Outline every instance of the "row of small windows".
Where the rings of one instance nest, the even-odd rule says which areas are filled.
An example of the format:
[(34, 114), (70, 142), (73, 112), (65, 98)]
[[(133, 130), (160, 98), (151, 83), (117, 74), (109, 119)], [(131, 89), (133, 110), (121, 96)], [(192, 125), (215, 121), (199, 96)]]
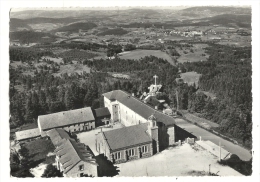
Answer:
[[(121, 159), (121, 153), (120, 152), (116, 152), (115, 154), (114, 152), (114, 157), (117, 161), (117, 159)], [(130, 149), (129, 151), (128, 149), (128, 155), (130, 156), (134, 156), (135, 154), (135, 150), (134, 149)], [(141, 152), (146, 153), (148, 152), (148, 147), (146, 146), (142, 146), (141, 148)]]

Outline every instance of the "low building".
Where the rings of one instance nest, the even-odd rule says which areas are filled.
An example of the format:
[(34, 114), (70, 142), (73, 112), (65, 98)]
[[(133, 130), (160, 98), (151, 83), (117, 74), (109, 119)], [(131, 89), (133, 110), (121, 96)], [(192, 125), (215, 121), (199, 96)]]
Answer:
[(15, 133), (16, 137), (16, 141), (22, 142), (25, 141), (29, 141), (40, 137), (40, 135), (41, 137), (40, 132), (38, 128), (34, 128), (34, 129), (25, 130), (21, 131), (18, 131)]
[(64, 130), (59, 128), (55, 129), (52, 129), (48, 131), (47, 132), (47, 136), (49, 136), (54, 146), (56, 147), (60, 145), (62, 143), (63, 139), (70, 139), (70, 137), (68, 133)]
[(136, 159), (148, 157), (152, 156), (155, 153), (159, 152), (158, 128), (156, 124), (156, 118), (152, 115), (148, 120), (150, 122), (137, 125), (130, 126), (103, 132), (98, 133), (96, 137), (96, 149), (100, 154), (104, 154), (107, 158), (109, 160), (113, 163), (120, 163), (125, 162)]
[(85, 108), (67, 111), (60, 112), (46, 115), (42, 115), (38, 117), (38, 125), (40, 132), (42, 136), (46, 136), (46, 131), (56, 128), (62, 128), (68, 132), (71, 133), (81, 131), (85, 131), (90, 130), (95, 128), (95, 120), (91, 107), (87, 107)]
[(95, 158), (93, 158), (93, 155), (89, 148), (85, 145), (81, 143), (77, 143), (75, 140), (71, 139), (64, 139), (62, 143), (58, 146), (57, 147), (54, 152), (56, 155), (56, 163), (57, 169), (58, 169), (62, 172), (63, 172), (64, 177), (79, 177), (90, 176), (97, 177), (98, 175), (98, 165)]
[(109, 108), (103, 107), (105, 108), (101, 108), (95, 109), (93, 111), (94, 116), (96, 119), (96, 127), (104, 125), (110, 124), (110, 119), (111, 115), (108, 109)]

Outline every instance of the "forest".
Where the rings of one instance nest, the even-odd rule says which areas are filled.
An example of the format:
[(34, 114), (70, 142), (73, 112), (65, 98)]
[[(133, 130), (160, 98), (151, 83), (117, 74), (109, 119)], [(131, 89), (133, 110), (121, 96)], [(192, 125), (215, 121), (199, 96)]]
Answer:
[[(176, 108), (176, 91), (178, 89), (179, 109), (184, 110), (198, 114), (203, 117), (219, 124), (220, 128), (214, 128), (214, 130), (234, 138), (250, 149), (252, 142), (252, 116), (251, 112), (252, 108), (251, 79), (251, 48), (246, 47), (242, 48), (213, 44), (210, 44), (206, 49), (206, 53), (210, 55), (208, 61), (178, 64), (178, 66), (174, 66), (170, 64), (165, 60), (152, 56), (148, 56), (138, 60), (125, 60), (118, 58), (111, 60), (105, 59), (83, 60), (82, 64), (87, 66), (92, 69), (90, 73), (74, 74), (62, 74), (55, 78), (50, 71), (35, 71), (35, 75), (25, 75), (18, 69), (10, 68), (10, 112), (11, 110), (10, 125), (11, 128), (16, 128), (25, 124), (36, 122), (38, 115), (46, 114), (89, 106), (93, 108), (103, 107), (103, 101), (102, 94), (109, 91), (117, 89), (121, 89), (137, 95), (142, 92), (149, 90), (146, 88), (154, 82), (153, 75), (159, 76), (158, 82), (163, 85), (162, 92), (167, 98), (171, 107)], [(175, 79), (180, 77), (179, 70), (182, 72), (195, 71), (201, 75), (198, 88), (192, 85), (188, 86), (187, 84), (177, 85)], [(33, 61), (46, 54), (53, 56), (51, 50), (43, 53), (37, 53), (32, 59), (26, 51), (10, 49), (10, 60), (26, 62), (29, 58)], [(77, 44), (64, 43), (57, 46), (73, 48), (84, 49), (100, 48), (99, 45)], [(127, 80), (113, 78), (110, 74), (114, 72), (131, 75), (131, 79)], [(210, 92), (215, 94), (217, 98), (213, 99), (198, 91), (198, 89)], [(108, 50), (113, 50), (118, 48), (118, 46), (103, 47)], [(23, 85), (25, 89), (18, 91), (17, 86)]]

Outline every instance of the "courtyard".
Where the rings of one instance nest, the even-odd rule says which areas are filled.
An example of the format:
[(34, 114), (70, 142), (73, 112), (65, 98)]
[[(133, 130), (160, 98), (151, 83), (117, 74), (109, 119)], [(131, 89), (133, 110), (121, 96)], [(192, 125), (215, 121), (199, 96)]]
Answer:
[[(107, 166), (105, 170), (112, 168), (109, 174), (105, 174), (101, 176), (114, 176), (119, 177), (123, 176), (130, 177), (153, 176), (196, 176), (207, 175), (209, 171), (209, 165), (210, 167), (210, 172), (216, 174), (220, 176), (242, 176), (242, 174), (227, 166), (223, 166), (217, 163), (218, 158), (205, 150), (188, 144), (184, 144), (181, 146), (171, 147), (151, 157), (114, 165), (109, 164), (105, 164), (104, 159), (100, 158), (103, 165)], [(100, 155), (97, 152), (95, 148), (95, 135), (102, 130), (100, 129), (96, 129), (94, 130), (77, 134), (79, 141), (89, 146), (95, 155), (98, 159)], [(103, 131), (111, 130), (116, 128), (102, 128)], [(96, 160), (99, 161), (99, 159)]]

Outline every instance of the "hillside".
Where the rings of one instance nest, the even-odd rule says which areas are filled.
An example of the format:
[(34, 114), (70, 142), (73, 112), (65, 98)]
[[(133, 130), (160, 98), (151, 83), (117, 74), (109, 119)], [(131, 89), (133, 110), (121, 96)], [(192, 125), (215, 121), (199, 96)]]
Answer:
[(127, 32), (127, 31), (121, 28), (116, 28), (114, 29), (110, 29), (97, 34), (98, 35), (104, 36), (105, 35), (123, 35), (129, 32)]
[(57, 29), (52, 30), (52, 32), (78, 32), (79, 30), (80, 29), (85, 30), (89, 30), (95, 27), (96, 27), (98, 26), (94, 23), (88, 22), (78, 22), (80, 23), (75, 23), (65, 26), (61, 27)]
[(11, 18), (9, 23), (10, 29), (10, 31), (25, 30), (25, 29), (27, 30), (31, 30), (31, 28), (27, 23), (26, 21), (19, 19), (15, 18)]
[(251, 15), (242, 15), (226, 14), (221, 14), (223, 15), (219, 15), (212, 17), (200, 19), (203, 20), (208, 20), (208, 23), (217, 24), (226, 26), (230, 24), (231, 23), (235, 23), (237, 26), (242, 27), (251, 27)]
[(40, 32), (26, 31), (20, 31), (18, 32), (10, 32), (10, 41), (17, 40), (19, 40), (20, 43), (37, 43), (50, 42), (54, 42), (56, 37), (57, 36), (52, 35), (52, 34)]
[[(78, 19), (74, 18), (54, 18), (38, 17), (34, 17), (36, 18), (23, 19), (22, 21), (28, 24), (32, 24), (47, 23), (64, 23), (66, 24), (78, 21)], [(12, 19), (11, 20), (12, 22)]]

